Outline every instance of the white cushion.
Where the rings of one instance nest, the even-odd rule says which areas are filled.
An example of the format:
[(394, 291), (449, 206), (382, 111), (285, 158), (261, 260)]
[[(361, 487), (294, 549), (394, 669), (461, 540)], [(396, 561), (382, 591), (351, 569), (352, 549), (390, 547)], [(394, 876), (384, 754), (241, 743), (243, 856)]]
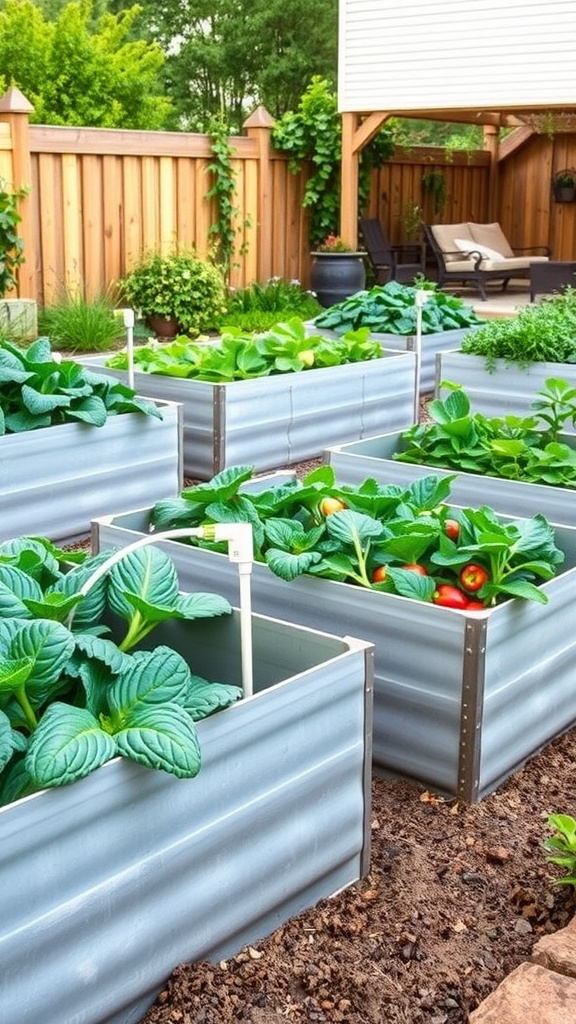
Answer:
[(491, 248), (485, 245), (480, 245), (474, 242), (470, 243), (470, 239), (454, 239), (454, 243), (457, 248), (464, 253), (475, 252), (479, 252), (483, 259), (496, 260), (501, 260), (505, 258), (502, 254)]

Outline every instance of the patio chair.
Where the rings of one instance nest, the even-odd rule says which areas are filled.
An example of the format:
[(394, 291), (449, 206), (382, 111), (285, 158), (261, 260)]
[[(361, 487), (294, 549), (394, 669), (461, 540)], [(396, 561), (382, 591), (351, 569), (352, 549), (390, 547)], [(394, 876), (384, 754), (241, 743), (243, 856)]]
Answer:
[(359, 223), (359, 231), (370, 264), (374, 272), (376, 284), (384, 284), (391, 280), (404, 284), (412, 282), (416, 275), (425, 273), (425, 247), (419, 244), (391, 245), (388, 240), (380, 220), (376, 218), (360, 218)]
[[(448, 283), (475, 283), (483, 301), (487, 299), (485, 284), (490, 281), (502, 282), (502, 291), (506, 290), (509, 280), (515, 278), (529, 278), (531, 266), (536, 263), (548, 262), (552, 251), (546, 246), (534, 246), (513, 250), (498, 223), (484, 224), (466, 222), (457, 224), (424, 226), (425, 235), (438, 264), (438, 283), (441, 288)], [(536, 250), (542, 251), (545, 255), (535, 255)]]

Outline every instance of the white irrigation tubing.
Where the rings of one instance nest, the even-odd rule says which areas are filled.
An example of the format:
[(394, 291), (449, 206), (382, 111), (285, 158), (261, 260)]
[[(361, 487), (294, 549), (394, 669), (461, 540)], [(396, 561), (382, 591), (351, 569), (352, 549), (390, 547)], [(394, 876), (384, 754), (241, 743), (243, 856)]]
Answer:
[(222, 523), (193, 528), (180, 528), (147, 535), (116, 551), (93, 572), (80, 589), (80, 593), (85, 596), (94, 584), (127, 554), (146, 545), (164, 540), (188, 537), (198, 537), (207, 540), (228, 542), (228, 554), (230, 561), (238, 564), (240, 583), (240, 617), (242, 684), (244, 696), (249, 697), (253, 692), (253, 669), (250, 578), (253, 561), (253, 538), (251, 525), (247, 523)]
[(422, 350), (422, 309), (423, 305), (430, 297), (430, 291), (422, 289), (417, 289), (415, 293), (416, 317), (416, 376), (415, 389), (414, 412), (414, 422), (418, 424), (420, 409), (420, 388), (421, 372)]

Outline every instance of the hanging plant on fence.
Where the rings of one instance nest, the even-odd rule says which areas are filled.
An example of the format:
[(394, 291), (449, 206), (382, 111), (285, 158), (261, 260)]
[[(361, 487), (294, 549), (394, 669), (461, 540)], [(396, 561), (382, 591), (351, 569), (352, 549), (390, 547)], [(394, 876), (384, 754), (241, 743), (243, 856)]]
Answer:
[(435, 216), (441, 217), (446, 206), (447, 200), (446, 180), (443, 172), (439, 170), (426, 170), (422, 176), (422, 186), (423, 192), (433, 198), (433, 208)]

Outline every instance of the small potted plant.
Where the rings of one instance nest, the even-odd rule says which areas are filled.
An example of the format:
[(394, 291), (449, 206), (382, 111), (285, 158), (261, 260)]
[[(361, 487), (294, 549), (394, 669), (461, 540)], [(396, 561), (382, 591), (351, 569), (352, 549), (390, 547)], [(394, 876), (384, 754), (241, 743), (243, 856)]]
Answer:
[(120, 283), (120, 289), (123, 300), (137, 310), (156, 334), (167, 337), (183, 332), (193, 335), (212, 329), (219, 323), (226, 308), (224, 279), (217, 267), (196, 255), (193, 250), (176, 250), (166, 255), (156, 252), (145, 253)]
[(557, 202), (574, 202), (576, 199), (576, 170), (572, 168), (568, 168), (557, 172), (553, 177), (552, 184), (554, 199)]
[(316, 248), (311, 254), (313, 258), (310, 280), (312, 290), (323, 307), (328, 307), (342, 301), (365, 287), (366, 276), (362, 253), (353, 249), (338, 235), (330, 233)]

